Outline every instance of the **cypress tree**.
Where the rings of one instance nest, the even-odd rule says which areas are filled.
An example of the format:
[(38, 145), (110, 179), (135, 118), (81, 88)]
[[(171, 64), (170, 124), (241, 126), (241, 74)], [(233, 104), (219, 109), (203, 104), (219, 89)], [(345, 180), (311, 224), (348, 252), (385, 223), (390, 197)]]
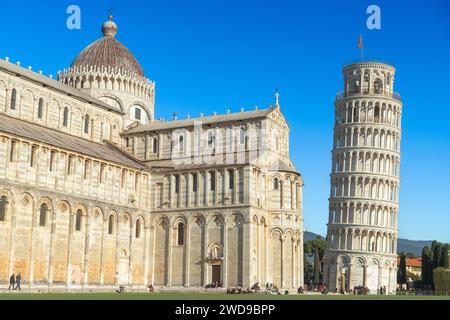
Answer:
[(433, 270), (432, 265), (432, 253), (431, 249), (427, 246), (425, 246), (422, 251), (422, 280), (423, 286), (427, 287), (432, 285), (432, 278), (431, 274)]
[(449, 244), (446, 244), (442, 246), (441, 262), (440, 265), (441, 267), (449, 269)]
[(397, 279), (397, 283), (402, 287), (403, 284), (407, 283), (406, 266), (406, 256), (402, 251), (400, 254), (400, 262), (398, 270)]
[(314, 253), (314, 281), (315, 285), (319, 285), (320, 283), (320, 259), (318, 247), (316, 245)]
[(439, 242), (435, 241), (434, 240), (432, 244), (433, 262), (433, 269), (434, 269), (440, 266), (441, 261), (442, 249), (442, 244)]

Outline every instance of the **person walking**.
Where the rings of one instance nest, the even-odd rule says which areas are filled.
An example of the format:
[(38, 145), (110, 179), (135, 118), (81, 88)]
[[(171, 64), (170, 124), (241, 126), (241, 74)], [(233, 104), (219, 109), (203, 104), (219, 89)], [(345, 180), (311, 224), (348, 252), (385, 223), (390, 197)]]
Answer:
[(16, 288), (13, 290), (21, 290), (20, 283), (21, 285), (21, 275), (19, 271), (18, 276), (17, 274), (15, 281), (16, 279)]
[(10, 277), (10, 284), (8, 290), (11, 290), (11, 286), (14, 291), (15, 286), (15, 274), (13, 273)]

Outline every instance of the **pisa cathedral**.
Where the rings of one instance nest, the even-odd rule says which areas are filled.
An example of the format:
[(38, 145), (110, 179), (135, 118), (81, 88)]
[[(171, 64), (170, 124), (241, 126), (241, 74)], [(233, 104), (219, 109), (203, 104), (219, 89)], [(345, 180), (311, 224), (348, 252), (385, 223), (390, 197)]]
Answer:
[(168, 121), (154, 118), (155, 83), (147, 79), (138, 61), (116, 38), (117, 26), (111, 18), (102, 25), (103, 37), (86, 47), (56, 80), (6, 60), (0, 60), (0, 280), (5, 286), (11, 274), (20, 272), (25, 288), (51, 288), (55, 290), (124, 287), (144, 290), (151, 283), (154, 287), (190, 288), (200, 287), (217, 282), (224, 287), (271, 283), (281, 288), (292, 289), (303, 285), (303, 246), (302, 179), (289, 157), (289, 127), (281, 112), (276, 93), (275, 104), (266, 109), (178, 118)]
[(325, 281), (330, 290), (349, 291), (358, 286), (367, 287), (371, 293), (376, 293), (381, 287), (386, 288), (386, 293), (395, 293), (397, 280), (397, 238), (400, 154), (402, 102), (399, 95), (394, 92), (394, 79), (395, 69), (391, 66), (376, 62), (363, 62), (346, 66), (343, 70), (345, 90), (337, 95), (335, 105), (334, 147), (332, 155), (331, 191), (329, 203), (329, 213), (327, 237), (328, 247), (325, 254), (324, 273)]

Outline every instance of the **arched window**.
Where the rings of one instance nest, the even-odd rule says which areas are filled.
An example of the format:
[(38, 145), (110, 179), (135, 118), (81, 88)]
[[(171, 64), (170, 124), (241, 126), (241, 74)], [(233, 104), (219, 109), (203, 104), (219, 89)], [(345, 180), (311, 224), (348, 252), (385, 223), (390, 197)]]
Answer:
[(359, 122), (359, 113), (358, 110), (359, 112), (358, 108), (360, 107), (354, 107), (353, 112), (353, 121), (355, 122)]
[(375, 122), (379, 122), (380, 120), (380, 108), (379, 106), (375, 106), (374, 111), (374, 120)]
[(177, 175), (175, 177), (175, 192), (177, 195), (180, 191), (180, 177), (181, 176)]
[(245, 132), (245, 128), (241, 127), (240, 130), (240, 144), (244, 144), (245, 142), (245, 136), (246, 136)]
[(135, 119), (140, 121), (141, 119), (141, 109), (137, 107), (135, 109)]
[(10, 108), (11, 110), (15, 110), (16, 108), (16, 101), (17, 93), (16, 89), (12, 89), (11, 95)]
[(158, 153), (158, 138), (154, 137), (156, 138), (153, 138), (153, 153)]
[(43, 98), (40, 98), (38, 104), (38, 108), (37, 115), (38, 119), (42, 119), (43, 115), (44, 102)]
[(40, 206), (39, 219), (39, 226), (46, 226), (46, 220), (47, 216), (48, 206), (46, 203), (44, 203)]
[(184, 136), (180, 136), (179, 139), (179, 149), (182, 153), (184, 150)]
[(381, 94), (383, 90), (383, 84), (381, 80), (379, 79), (378, 79), (374, 81), (374, 93), (377, 94)]
[(90, 172), (90, 160), (85, 160), (84, 171), (84, 179), (88, 179)]
[(79, 211), (78, 209), (76, 213), (76, 217), (75, 230), (77, 231), (81, 231), (82, 216), (82, 212), (79, 208)]
[(213, 149), (213, 155), (215, 152), (215, 133), (211, 131), (208, 134), (208, 147)]
[(273, 188), (274, 190), (278, 190), (279, 186), (279, 182), (278, 178), (275, 178), (273, 181)]
[(216, 177), (215, 172), (210, 172), (210, 191), (215, 191)]
[(121, 187), (124, 188), (125, 188), (126, 184), (126, 181), (127, 173), (126, 169), (122, 169), (121, 182)]
[(109, 217), (108, 226), (108, 234), (111, 235), (113, 234), (114, 230), (114, 215), (110, 215)]
[(184, 237), (185, 227), (183, 223), (181, 221), (178, 225), (177, 234), (177, 244), (180, 246), (184, 245)]
[(63, 126), (66, 127), (68, 126), (69, 111), (68, 107), (66, 107), (64, 108), (63, 117)]
[(141, 221), (139, 218), (136, 222), (136, 224), (135, 228), (136, 228), (135, 232), (135, 236), (136, 238), (140, 238), (141, 228)]
[(89, 125), (90, 119), (89, 115), (87, 115), (85, 116), (84, 129), (84, 133), (87, 134), (89, 133)]
[(234, 183), (235, 179), (234, 175), (234, 171), (233, 169), (229, 169), (228, 171), (229, 179), (229, 189), (234, 189)]
[(0, 199), (0, 221), (5, 221), (6, 214), (8, 201), (6, 196), (2, 196)]

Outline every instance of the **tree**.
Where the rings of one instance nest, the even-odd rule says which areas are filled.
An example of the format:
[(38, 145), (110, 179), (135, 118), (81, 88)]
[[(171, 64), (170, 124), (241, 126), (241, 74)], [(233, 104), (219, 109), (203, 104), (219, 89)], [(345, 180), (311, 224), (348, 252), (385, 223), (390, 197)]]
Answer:
[(440, 267), (442, 267), (448, 269), (449, 267), (449, 244), (444, 244), (442, 247), (441, 259), (440, 263)]
[(397, 275), (397, 283), (402, 287), (404, 286), (402, 285), (407, 283), (406, 264), (406, 257), (405, 253), (401, 252), (400, 255), (400, 262)]
[(436, 292), (446, 292), (450, 291), (450, 271), (445, 269), (441, 267), (437, 267), (433, 272), (434, 274), (433, 278), (435, 279), (435, 284), (434, 284)]
[(313, 277), (313, 268), (312, 264), (308, 261), (306, 261), (304, 271), (304, 281), (305, 285), (310, 285), (312, 281)]
[(437, 268), (440, 266), (442, 253), (442, 243), (435, 241), (433, 241), (432, 244), (431, 249), (433, 253), (433, 269)]
[(316, 245), (315, 249), (314, 258), (314, 283), (316, 286), (320, 284), (321, 283), (320, 270), (321, 269), (320, 262), (320, 256), (318, 247)]
[[(322, 283), (321, 262), (323, 261), (326, 247), (327, 243), (324, 239), (319, 236), (318, 235), (315, 239), (304, 242), (304, 258), (305, 264), (304, 262), (305, 274), (305, 283), (309, 283), (308, 280), (312, 278), (312, 281), (316, 284)], [(314, 257), (314, 264), (312, 267), (312, 271), (310, 275), (307, 270), (308, 264), (307, 257)], [(318, 266), (319, 279), (320, 280), (316, 281), (316, 266)], [(315, 261), (318, 259), (318, 262)]]
[(422, 283), (424, 287), (429, 287), (430, 289), (433, 285), (433, 278), (432, 274), (433, 270), (433, 263), (432, 254), (433, 256), (431, 249), (427, 246), (425, 246), (422, 251)]
[(315, 252), (315, 248), (317, 247), (319, 251), (320, 260), (322, 261), (324, 257), (325, 250), (327, 245), (327, 242), (323, 239), (321, 237), (317, 236), (315, 239), (307, 241), (304, 244), (304, 250), (305, 254), (311, 255)]

